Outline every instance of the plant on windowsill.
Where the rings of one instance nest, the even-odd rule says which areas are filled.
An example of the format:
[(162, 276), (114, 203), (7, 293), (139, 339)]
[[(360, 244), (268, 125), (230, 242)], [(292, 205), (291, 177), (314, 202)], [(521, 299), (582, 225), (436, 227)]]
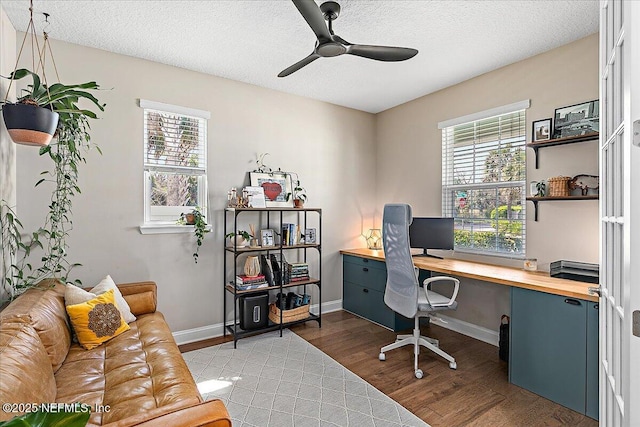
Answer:
[[(105, 106), (86, 90), (99, 90), (99, 85), (95, 82), (73, 85), (54, 84), (49, 87), (42, 83), (39, 75), (23, 68), (15, 71), (8, 77), (12, 80), (18, 80), (27, 76), (32, 76), (32, 84), (23, 90), (24, 95), (18, 98), (18, 102), (30, 103), (45, 106), (58, 114), (59, 118), (56, 130), (56, 137), (52, 144), (40, 147), (39, 155), (48, 155), (53, 163), (53, 170), (41, 172), (46, 177), (39, 180), (34, 186), (50, 181), (54, 186), (48, 212), (43, 226), (28, 235), (29, 239), (22, 240), (19, 231), (23, 228), (14, 211), (3, 201), (2, 218), (2, 230), (3, 234), (2, 251), (3, 270), (5, 274), (4, 286), (11, 300), (29, 288), (48, 278), (58, 278), (65, 284), (72, 268), (81, 264), (71, 263), (66, 259), (68, 246), (66, 240), (72, 227), (72, 198), (81, 191), (78, 185), (80, 164), (86, 163), (86, 153), (95, 145), (91, 144), (89, 118), (96, 119), (97, 115), (91, 110), (77, 107), (82, 99), (89, 101), (103, 111)], [(29, 258), (36, 246), (45, 251), (40, 258), (42, 265), (33, 271)], [(4, 241), (5, 233), (10, 237), (8, 242)], [(81, 284), (78, 279), (75, 283)]]
[(226, 233), (225, 238), (233, 239), (230, 246), (240, 248), (245, 247), (249, 243), (250, 239), (255, 236), (244, 230), (239, 230), (235, 232)]
[(182, 213), (178, 222), (180, 225), (194, 225), (194, 234), (196, 238), (196, 249), (193, 255), (195, 263), (198, 263), (199, 250), (203, 242), (205, 234), (209, 232), (207, 229), (207, 224), (205, 216), (202, 212), (201, 208), (199, 206), (194, 208), (191, 212), (186, 213)]
[(305, 188), (301, 186), (299, 178), (297, 179), (291, 192), (286, 194), (285, 198), (288, 202), (293, 197), (294, 207), (297, 208), (303, 208), (305, 203), (307, 199), (306, 190)]

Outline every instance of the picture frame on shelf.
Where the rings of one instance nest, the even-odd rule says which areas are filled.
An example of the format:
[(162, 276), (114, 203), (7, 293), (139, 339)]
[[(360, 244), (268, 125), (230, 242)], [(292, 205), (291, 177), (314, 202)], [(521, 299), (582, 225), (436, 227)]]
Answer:
[(554, 120), (554, 126), (553, 139), (585, 135), (599, 132), (599, 101), (598, 99), (555, 109)]
[(262, 229), (260, 232), (261, 240), (260, 238), (261, 246), (264, 247), (274, 247), (275, 245), (275, 240), (274, 236), (275, 234), (273, 229)]
[(552, 118), (546, 118), (548, 119), (537, 120), (532, 123), (532, 142), (538, 142), (550, 140), (552, 135)]
[(266, 208), (266, 200), (264, 192), (264, 188), (260, 186), (248, 186), (243, 189), (243, 192), (246, 192), (248, 200), (248, 207), (253, 208)]
[(287, 200), (286, 195), (292, 192), (292, 184), (290, 174), (275, 172), (266, 173), (260, 172), (250, 172), (250, 182), (252, 187), (262, 187), (264, 192), (265, 200), (265, 204), (267, 208), (272, 207), (293, 207), (293, 199)]
[(307, 228), (305, 229), (304, 238), (304, 243), (307, 244), (316, 244), (316, 229), (314, 228)]

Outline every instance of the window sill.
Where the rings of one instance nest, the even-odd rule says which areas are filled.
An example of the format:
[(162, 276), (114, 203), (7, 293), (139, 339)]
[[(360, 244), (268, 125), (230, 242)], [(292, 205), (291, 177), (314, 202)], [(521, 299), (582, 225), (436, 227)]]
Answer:
[[(140, 226), (139, 227), (140, 233), (144, 235), (159, 234), (172, 234), (189, 233), (193, 233), (194, 229), (193, 225), (166, 224), (145, 224)], [(212, 228), (210, 224), (205, 227), (206, 231), (211, 231)]]

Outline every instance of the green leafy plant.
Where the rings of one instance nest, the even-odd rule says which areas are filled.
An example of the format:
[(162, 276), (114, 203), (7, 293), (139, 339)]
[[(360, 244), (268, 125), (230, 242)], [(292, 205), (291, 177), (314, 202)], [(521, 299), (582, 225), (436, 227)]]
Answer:
[(196, 249), (193, 255), (195, 263), (199, 262), (198, 261), (199, 255), (199, 250), (202, 245), (204, 238), (205, 234), (209, 232), (206, 227), (207, 227), (206, 217), (202, 212), (201, 207), (195, 207), (191, 212), (187, 213), (182, 213), (178, 222), (184, 225), (194, 225), (194, 232), (196, 239)]
[[(95, 82), (72, 85), (66, 85), (59, 83), (47, 86), (37, 74), (25, 69), (18, 69), (7, 78), (17, 80), (31, 75), (32, 82), (18, 99), (17, 103), (25, 103), (50, 108), (59, 114), (57, 137), (51, 144), (41, 148), (39, 154), (48, 156), (54, 164), (52, 169), (41, 173), (43, 177), (36, 183), (36, 187), (47, 182), (54, 185), (47, 215), (43, 226), (31, 234), (30, 241), (17, 244), (14, 236), (13, 243), (6, 245), (3, 240), (3, 260), (5, 249), (10, 252), (5, 258), (14, 258), (15, 262), (11, 263), (9, 271), (5, 271), (5, 285), (10, 286), (10, 294), (14, 297), (45, 278), (56, 277), (66, 283), (69, 272), (80, 264), (68, 262), (66, 258), (68, 246), (66, 240), (72, 227), (72, 197), (81, 192), (78, 182), (80, 165), (86, 162), (86, 153), (95, 145), (91, 144), (89, 119), (98, 118), (94, 111), (79, 107), (79, 102), (85, 100), (95, 105), (99, 110), (104, 111), (105, 104), (101, 104), (88, 90), (99, 90), (99, 85)], [(42, 265), (33, 271), (28, 260), (31, 250), (36, 247), (41, 247), (45, 251), (41, 259)], [(13, 211), (5, 210), (3, 214), (3, 224), (21, 226)], [(5, 216), (8, 211), (12, 217)]]
[(236, 232), (231, 232), (226, 234), (225, 237), (228, 238), (233, 238), (237, 235), (241, 235), (244, 239), (244, 240), (248, 241), (254, 236), (249, 233), (249, 232), (243, 230), (239, 230)]
[(536, 196), (538, 197), (542, 197), (545, 195), (546, 189), (546, 185), (544, 181), (540, 181), (536, 183), (536, 191), (537, 189)]
[(294, 181), (294, 185), (292, 190), (293, 191), (286, 194), (285, 198), (288, 202), (292, 197), (293, 199), (294, 200), (301, 200), (302, 202), (306, 202), (307, 198), (306, 190), (305, 188), (301, 186), (299, 178)]
[(46, 412), (37, 411), (14, 417), (10, 420), (0, 422), (0, 427), (82, 427), (86, 426), (90, 417), (90, 411), (80, 411), (68, 412), (64, 411), (56, 412)]

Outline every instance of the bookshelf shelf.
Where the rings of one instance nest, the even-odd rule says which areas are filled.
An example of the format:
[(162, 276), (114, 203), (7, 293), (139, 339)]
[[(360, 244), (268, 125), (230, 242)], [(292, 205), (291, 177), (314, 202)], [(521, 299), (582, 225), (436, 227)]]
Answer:
[[(226, 208), (224, 212), (224, 234), (240, 231), (239, 219), (261, 225), (260, 229), (273, 229), (278, 237), (274, 246), (248, 246), (242, 247), (230, 246), (225, 242), (224, 250), (223, 287), (223, 307), (225, 328), (224, 335), (231, 334), (234, 340), (234, 349), (241, 338), (275, 330), (282, 330), (292, 325), (316, 320), (321, 328), (321, 262), (322, 210), (318, 208)], [(317, 302), (312, 298), (311, 304), (317, 309), (318, 314), (309, 313), (309, 317), (291, 322), (285, 323), (280, 313), (281, 324), (276, 324), (269, 319), (266, 325), (247, 330), (240, 328), (239, 305), (243, 303), (243, 299), (266, 293), (272, 298), (271, 292), (283, 294), (292, 288), (301, 288), (303, 295), (310, 291), (307, 286), (317, 289)], [(241, 289), (236, 288), (236, 278), (244, 272), (241, 266), (243, 258), (250, 256), (264, 256), (270, 261), (266, 263), (275, 267), (269, 274), (262, 271), (269, 286)], [(296, 242), (299, 236), (303, 235), (309, 224), (316, 226), (315, 243)], [(314, 277), (308, 277), (308, 274), (297, 272), (305, 279), (295, 280), (296, 269), (301, 264), (306, 264), (308, 269), (314, 268)], [(292, 237), (289, 244), (281, 244), (283, 237), (289, 233)], [(317, 261), (312, 257), (308, 257), (308, 251), (317, 252)], [(288, 233), (282, 227), (287, 224), (293, 224)], [(263, 315), (268, 317), (268, 307)], [(291, 258), (287, 261), (285, 254)]]

